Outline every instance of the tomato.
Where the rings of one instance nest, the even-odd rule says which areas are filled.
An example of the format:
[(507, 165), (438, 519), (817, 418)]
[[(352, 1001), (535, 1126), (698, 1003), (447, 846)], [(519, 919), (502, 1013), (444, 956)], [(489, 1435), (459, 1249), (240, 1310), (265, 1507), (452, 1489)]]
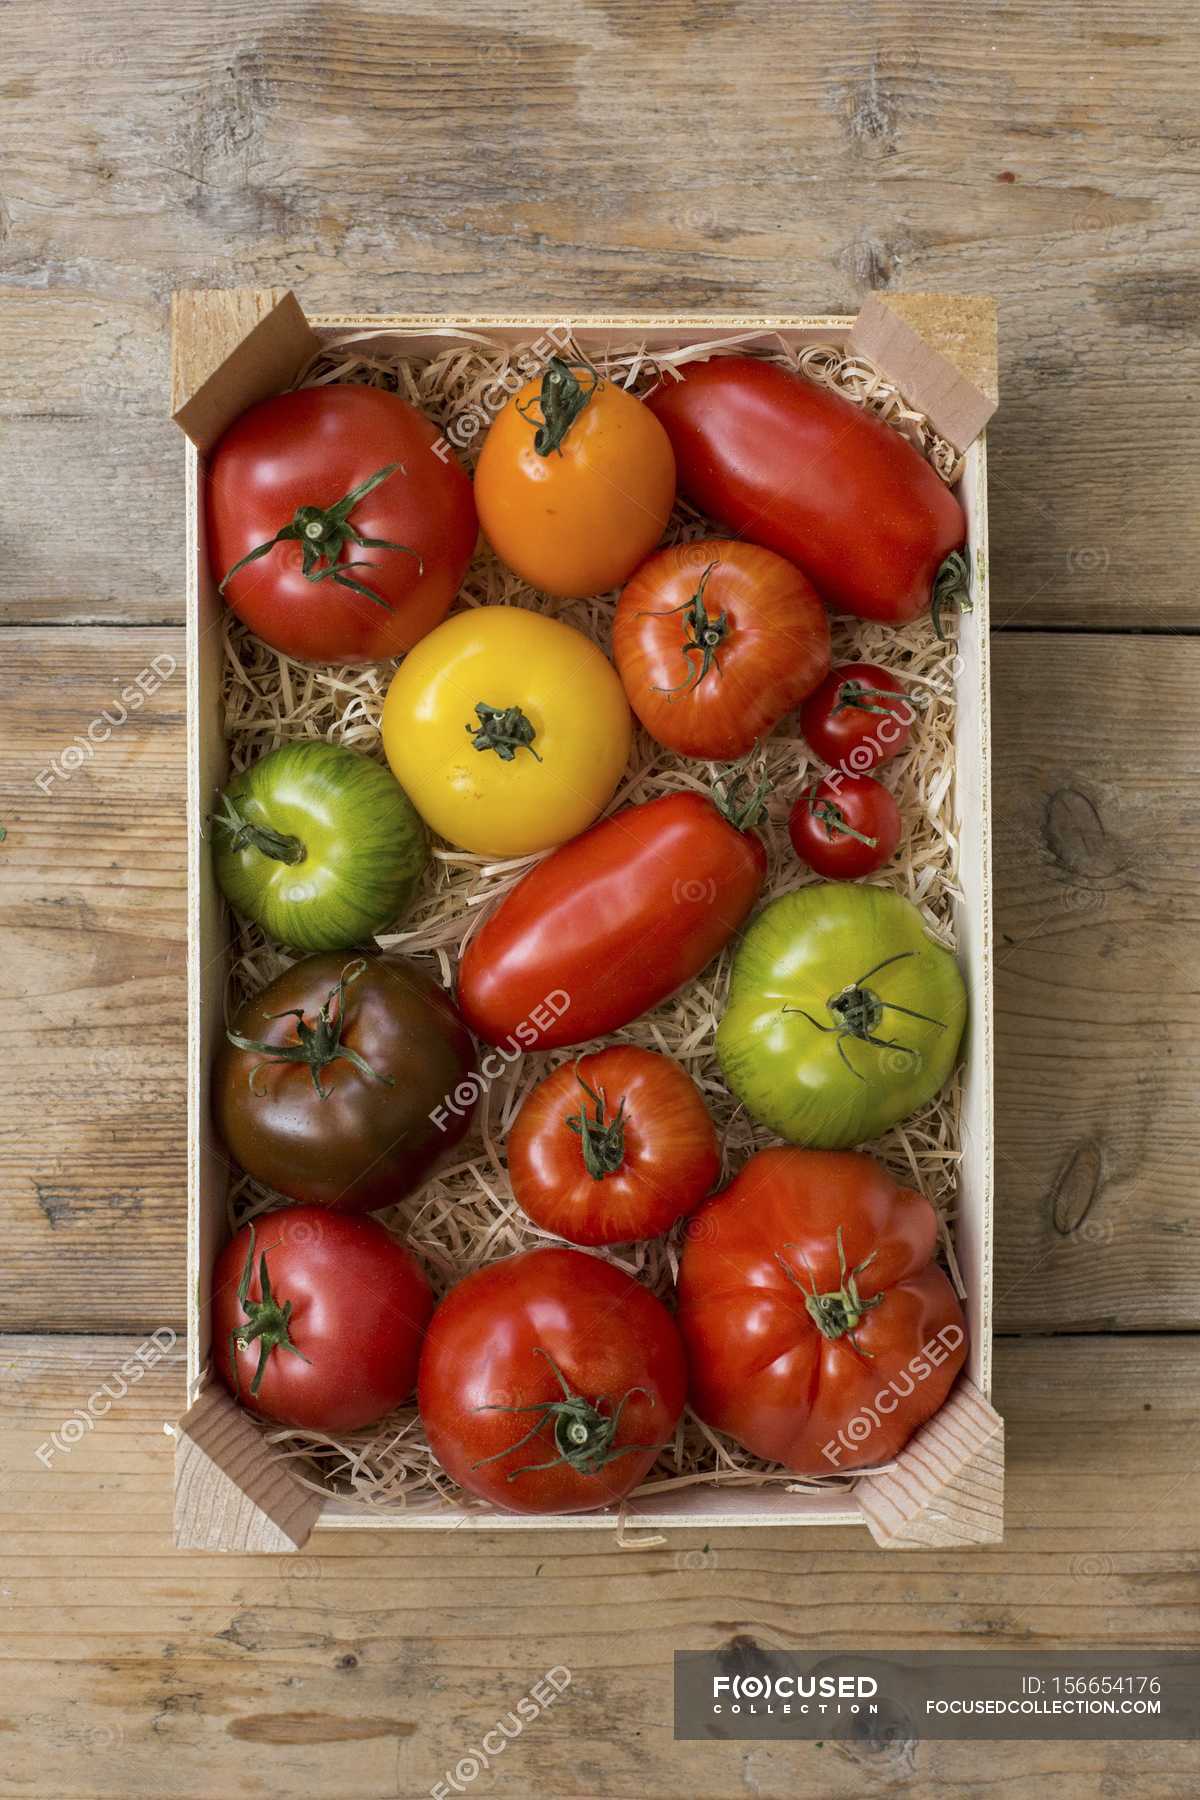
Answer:
[(683, 755), (728, 761), (742, 757), (812, 690), (829, 668), (830, 636), (827, 613), (809, 582), (797, 569), (770, 551), (728, 539), (708, 539), (662, 549), (645, 561), (623, 592), (615, 613), (613, 651), (618, 670), (639, 720), (657, 741)]
[(887, 1464), (944, 1401), (967, 1354), (964, 1314), (948, 1278), (933, 1262), (937, 1241), (936, 1214), (922, 1194), (899, 1186), (881, 1166), (865, 1155), (776, 1148), (754, 1154), (731, 1184), (698, 1213), (683, 1245), (678, 1281), (678, 1320), (689, 1358), (689, 1400), (701, 1419), (759, 1456), (809, 1477)]
[(714, 1184), (721, 1168), (717, 1137), (698, 1089), (683, 1069), (666, 1056), (634, 1046), (614, 1045), (556, 1069), (525, 1100), (510, 1131), (507, 1147), (509, 1173), (516, 1200), (534, 1224), (573, 1243), (591, 1247), (659, 1236), (698, 1205)]
[(206, 493), (209, 564), (231, 609), (269, 646), (296, 660), (350, 664), (381, 660), (405, 652), (444, 617), (460, 586), (478, 537), (471, 482), (458, 463), (435, 452), (436, 428), (396, 393), (354, 384), (330, 384), (269, 398), (244, 412), (222, 436), (209, 459)]
[(491, 1044), (558, 1049), (611, 1033), (655, 1006), (698, 974), (737, 931), (758, 898), (767, 870), (762, 841), (746, 827), (753, 813), (730, 803), (724, 813), (706, 795), (680, 791), (624, 809), (556, 851), (528, 872), (470, 939), (459, 965), (459, 1002), (472, 1030)]
[(901, 836), (901, 816), (893, 795), (877, 780), (870, 777), (837, 773), (809, 787), (796, 802), (789, 817), (788, 832), (797, 855), (820, 875), (833, 879), (851, 879), (868, 875), (883, 866), (894, 854)]
[(558, 597), (583, 597), (603, 593), (623, 583), (662, 536), (675, 498), (675, 461), (666, 433), (640, 399), (581, 364), (570, 364), (557, 357), (506, 404), (489, 429), (476, 469), (475, 498), (483, 531), (499, 558), (536, 589)]
[(680, 490), (696, 508), (729, 529), (781, 554), (804, 571), (831, 608), (894, 624), (909, 621), (928, 607), (937, 582), (938, 610), (958, 597), (964, 603), (966, 521), (961, 504), (919, 453), (896, 429), (842, 396), (774, 364), (748, 357), (718, 357), (684, 367), (681, 380), (667, 379), (648, 399), (649, 408), (664, 425), (675, 452)]
[(382, 732), (389, 765), (431, 827), (451, 844), (485, 856), (515, 857), (547, 849), (587, 828), (607, 803), (628, 760), (633, 727), (620, 679), (600, 649), (579, 630), (524, 608), (494, 605), (471, 609), (448, 619), (406, 658), (393, 678), (384, 707)]
[(347, 747), (305, 739), (271, 751), (228, 784), (211, 827), (214, 874), (228, 902), (277, 942), (305, 951), (352, 947), (399, 919), (408, 907), (429, 859), (425, 827), (405, 793), (384, 767)]
[(673, 1319), (661, 1302), (622, 1269), (578, 1250), (555, 1247), (524, 1252), (476, 1271), (453, 1288), (437, 1309), (426, 1336), (419, 1368), (418, 1405), (429, 1443), (446, 1472), (464, 1488), (505, 1510), (526, 1513), (579, 1512), (611, 1505), (636, 1486), (674, 1435), (687, 1392), (683, 1351)]
[(313, 955), (293, 965), (240, 1009), (212, 1070), (215, 1123), (228, 1151), (250, 1176), (290, 1198), (345, 1212), (373, 1211), (399, 1201), (426, 1178), (442, 1151), (460, 1140), (470, 1125), (471, 1107), (448, 1110), (444, 1104), (471, 1072), (474, 1048), (449, 996), (413, 963), (393, 954), (348, 959), (344, 952)]
[(435, 1302), (428, 1280), (412, 1254), (374, 1220), (336, 1215), (315, 1207), (289, 1207), (261, 1215), (238, 1231), (216, 1259), (212, 1291), (213, 1360), (216, 1371), (242, 1405), (262, 1417), (301, 1429), (331, 1432), (354, 1431), (377, 1421), (407, 1399), (415, 1386), (420, 1345)]
[(900, 679), (881, 665), (858, 663), (836, 667), (805, 701), (801, 714), (802, 732), (815, 753), (831, 766), (849, 774), (864, 774), (907, 748), (916, 712)]
[(717, 1052), (728, 1085), (755, 1118), (788, 1141), (823, 1148), (842, 1148), (872, 1139), (931, 1099), (944, 1084), (957, 1059), (966, 1013), (966, 990), (953, 954), (932, 940), (916, 907), (895, 891), (840, 882), (813, 884), (780, 896), (764, 909), (744, 935), (733, 964), (728, 1003), (717, 1032)]

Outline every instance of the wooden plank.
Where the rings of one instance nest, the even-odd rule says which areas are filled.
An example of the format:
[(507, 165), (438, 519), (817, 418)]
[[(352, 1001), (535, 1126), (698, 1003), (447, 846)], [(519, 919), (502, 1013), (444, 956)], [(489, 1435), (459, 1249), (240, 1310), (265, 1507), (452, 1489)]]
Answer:
[[(1005, 1543), (967, 1551), (879, 1551), (864, 1530), (682, 1533), (642, 1550), (551, 1529), (505, 1536), (317, 1532), (307, 1552), (285, 1558), (176, 1552), (171, 1549), (171, 1442), (162, 1430), (183, 1399), (179, 1351), (126, 1385), (115, 1375), (138, 1339), (0, 1339), (0, 1469), (0, 1575), (6, 1776), (15, 1792), (160, 1800), (165, 1757), (179, 1800), (236, 1792), (298, 1791), (317, 1799), (425, 1794), (550, 1667), (571, 1673), (562, 1698), (497, 1759), (487, 1793), (642, 1800), (647, 1795), (859, 1796), (883, 1774), (878, 1757), (810, 1746), (672, 1743), (671, 1651), (731, 1644), (862, 1650), (904, 1647), (1132, 1648), (1195, 1642), (1200, 1628), (1194, 1519), (1200, 1496), (1194, 1449), (1200, 1346), (1195, 1340), (1020, 1340), (1000, 1346), (997, 1399), (1010, 1424), (1008, 1521)], [(992, 1745), (987, 1778), (1029, 1783), (1051, 1775), (1065, 1792), (1194, 1792), (1200, 1765), (1197, 1745)], [(938, 1799), (981, 1794), (977, 1746), (919, 1743), (892, 1776)], [(112, 1407), (63, 1452), (52, 1441), (98, 1392)]]
[[(491, 310), (540, 296), (549, 311), (586, 301), (596, 307), (855, 311), (865, 293), (926, 289), (995, 294), (1000, 302), (1003, 405), (992, 430), (994, 607), (999, 623), (1200, 623), (1200, 599), (1187, 575), (1200, 547), (1191, 399), (1198, 374), (1194, 91), (1197, 15), (1187, 0), (1158, 0), (1135, 31), (1112, 0), (1030, 9), (990, 34), (956, 0), (900, 0), (848, 21), (843, 0), (816, 0), (801, 37), (781, 31), (770, 0), (696, 18), (680, 0), (651, 9), (554, 0), (517, 19), (505, 0), (457, 1), (432, 15), (334, 8), (315, 44), (307, 8), (281, 0), (267, 28), (227, 0), (164, 17), (156, 0), (86, 10), (87, 26), (45, 54), (45, 8), (17, 0), (4, 13), (13, 67), (2, 114), (5, 410), (39, 426), (15, 463), (29, 487), (20, 555), (0, 562), (0, 593), (19, 619), (89, 588), (64, 573), (89, 567), (114, 616), (146, 622), (169, 593), (181, 618), (177, 559), (160, 547), (177, 520), (177, 497), (166, 457), (166, 305), (171, 288), (287, 280), (308, 310)], [(106, 469), (111, 432), (142, 421), (146, 451), (118, 530), (98, 530), (98, 479), (72, 482), (65, 517), (60, 469)], [(643, 147), (646, 94), (659, 94), (652, 150)]]
[(0, 1219), (5, 1251), (0, 1272), (0, 1316), (9, 1328), (125, 1327), (180, 1323), (184, 1304), (185, 1020), (184, 649), (180, 630), (7, 631), (0, 636), (0, 699), (6, 722), (0, 745), (0, 819), (8, 829), (2, 850), (6, 976), (0, 992), (0, 1026), (11, 1049), (0, 1064)]
[(1200, 1320), (1200, 1263), (1195, 1226), (1195, 1105), (1200, 1073), (1200, 926), (1193, 901), (1197, 847), (1195, 693), (1200, 682), (1200, 641), (1041, 635), (994, 639), (994, 844), (996, 884), (997, 1175), (995, 1313), (1000, 1331), (1184, 1329)]

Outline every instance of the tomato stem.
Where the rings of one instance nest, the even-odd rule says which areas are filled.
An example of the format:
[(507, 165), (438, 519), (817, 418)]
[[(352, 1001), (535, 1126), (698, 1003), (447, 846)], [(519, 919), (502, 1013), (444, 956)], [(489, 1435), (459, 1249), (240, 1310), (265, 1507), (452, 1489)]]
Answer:
[[(683, 681), (673, 687), (656, 687), (654, 691), (666, 694), (672, 698), (679, 693), (691, 691), (699, 685), (714, 667), (718, 675), (722, 673), (717, 651), (729, 629), (728, 613), (722, 612), (714, 616), (708, 613), (705, 597), (705, 589), (712, 573), (720, 564), (715, 560), (704, 569), (695, 593), (680, 606), (662, 611), (645, 611), (637, 616), (666, 617), (684, 614), (685, 639), (682, 649), (686, 671)], [(700, 656), (700, 663), (694, 666), (689, 659), (694, 655)]]
[[(885, 717), (902, 717), (896, 703), (911, 709), (927, 704), (927, 696), (914, 696), (906, 690), (876, 689), (849, 679), (839, 686), (832, 713), (837, 713), (850, 708)], [(875, 700), (892, 704), (872, 704)]]
[(711, 795), (714, 804), (721, 816), (737, 830), (744, 832), (756, 825), (764, 812), (766, 799), (772, 787), (769, 777), (763, 771), (748, 800), (743, 798), (745, 786), (749, 783), (750, 777), (746, 769), (742, 768), (721, 776), (714, 782)]
[(860, 832), (850, 825), (841, 809), (830, 800), (817, 801), (816, 796), (820, 784), (816, 783), (809, 794), (809, 810), (812, 816), (825, 826), (828, 837), (832, 840), (835, 831), (851, 836), (864, 845), (873, 849), (878, 847), (878, 839)]
[(915, 1058), (920, 1054), (916, 1049), (897, 1040), (885, 1040), (875, 1035), (886, 1009), (933, 1025), (940, 1030), (945, 1030), (945, 1023), (931, 1016), (883, 999), (865, 984), (869, 978), (890, 965), (914, 955), (914, 951), (905, 951), (886, 958), (826, 1002), (835, 1024), (824, 1025), (803, 1008), (783, 1006), (782, 1013), (800, 1015), (822, 1033), (834, 1033), (839, 1056), (850, 1073), (861, 1082), (866, 1079), (850, 1062), (845, 1049), (846, 1040), (855, 1039), (879, 1048), (895, 1050)]
[(623, 1097), (614, 1118), (605, 1120), (606, 1095), (603, 1087), (595, 1090), (582, 1078), (577, 1061), (575, 1073), (579, 1085), (594, 1104), (595, 1114), (590, 1118), (586, 1103), (582, 1104), (578, 1114), (568, 1115), (565, 1121), (568, 1127), (580, 1136), (584, 1165), (589, 1175), (595, 1180), (600, 1180), (620, 1170), (624, 1161), (625, 1101)]
[(350, 521), (349, 514), (357, 503), (397, 472), (406, 473), (403, 463), (385, 465), (330, 507), (299, 506), (290, 522), (279, 529), (272, 538), (254, 548), (227, 572), (218, 589), (223, 595), (231, 579), (243, 568), (269, 553), (280, 542), (297, 541), (301, 546), (302, 574), (313, 583), (329, 579), (353, 591), (388, 611), (392, 610), (391, 603), (358, 580), (353, 579), (345, 572), (356, 567), (374, 567), (366, 558), (343, 563), (339, 560), (347, 542), (357, 547), (398, 551), (416, 558), (419, 574), (424, 572), (423, 558), (412, 548), (385, 539), (365, 537)]
[(831, 1342), (849, 1334), (856, 1350), (867, 1357), (874, 1354), (859, 1345), (853, 1334), (865, 1313), (882, 1302), (883, 1294), (863, 1299), (858, 1290), (857, 1277), (874, 1260), (877, 1253), (873, 1251), (851, 1271), (847, 1270), (842, 1228), (839, 1224), (836, 1233), (840, 1287), (827, 1292), (818, 1292), (811, 1268), (796, 1244), (787, 1242), (783, 1247), (797, 1250), (810, 1284), (808, 1291), (778, 1251), (775, 1257), (787, 1277), (804, 1293), (806, 1309), (823, 1336)]
[(249, 1392), (257, 1396), (271, 1352), (283, 1348), (306, 1362), (310, 1361), (291, 1340), (288, 1330), (294, 1304), (289, 1300), (280, 1305), (272, 1293), (265, 1250), (260, 1257), (259, 1270), (261, 1297), (257, 1302), (248, 1298), (254, 1264), (255, 1232), (251, 1223), (248, 1252), (237, 1294), (239, 1304), (245, 1316), (245, 1324), (230, 1331), (229, 1351), (235, 1393), (241, 1392), (237, 1356), (238, 1349), (247, 1349), (253, 1340), (259, 1341), (259, 1358)]
[(346, 966), (319, 1012), (315, 1027), (308, 1024), (302, 1009), (288, 1009), (265, 1017), (270, 1020), (295, 1016), (298, 1022), (296, 1043), (280, 1044), (247, 1039), (227, 1028), (228, 1041), (239, 1049), (260, 1054), (264, 1060), (251, 1069), (248, 1079), (251, 1090), (258, 1094), (254, 1078), (267, 1062), (284, 1062), (308, 1065), (315, 1090), (320, 1098), (327, 1099), (331, 1091), (321, 1084), (321, 1071), (336, 1060), (346, 1060), (371, 1080), (388, 1087), (395, 1086), (394, 1078), (373, 1069), (358, 1052), (341, 1041), (344, 1019), (346, 988), (367, 969), (366, 959), (360, 958)]
[(556, 1454), (547, 1461), (525, 1465), (506, 1474), (510, 1482), (527, 1473), (544, 1471), (564, 1463), (581, 1475), (595, 1476), (609, 1463), (626, 1454), (658, 1450), (666, 1446), (632, 1443), (613, 1448), (625, 1406), (635, 1393), (650, 1399), (649, 1390), (639, 1386), (628, 1388), (608, 1414), (599, 1410), (610, 1403), (605, 1395), (592, 1402), (573, 1391), (552, 1356), (538, 1345), (533, 1352), (545, 1358), (561, 1388), (561, 1398), (522, 1406), (486, 1405), (475, 1410), (515, 1413), (534, 1413), (538, 1415), (528, 1431), (510, 1445), (472, 1464), (477, 1469), (501, 1460), (539, 1436), (550, 1422)]
[(556, 356), (550, 358), (543, 376), (538, 397), (525, 403), (515, 402), (521, 416), (535, 425), (534, 448), (537, 455), (547, 458), (553, 451), (562, 454), (562, 443), (574, 422), (602, 383), (595, 370), (585, 363), (574, 365), (587, 370), (592, 379), (587, 388), (581, 384), (570, 364)]
[(945, 559), (939, 569), (934, 583), (931, 607), (931, 615), (936, 635), (944, 642), (947, 635), (943, 627), (942, 612), (948, 606), (954, 606), (961, 615), (974, 611), (970, 593), (971, 573), (969, 553), (953, 551)]
[(518, 748), (527, 748), (538, 762), (543, 760), (533, 746), (533, 740), (536, 734), (533, 724), (517, 705), (502, 710), (479, 701), (474, 708), (477, 718), (477, 724), (467, 723), (464, 729), (472, 735), (473, 747), (478, 751), (494, 750), (503, 761), (514, 761)]
[(227, 792), (222, 797), (224, 812), (213, 819), (214, 828), (227, 832), (229, 850), (238, 851), (250, 846), (266, 858), (293, 865), (303, 862), (307, 854), (305, 845), (297, 836), (280, 834), (268, 826), (252, 823), (240, 812)]

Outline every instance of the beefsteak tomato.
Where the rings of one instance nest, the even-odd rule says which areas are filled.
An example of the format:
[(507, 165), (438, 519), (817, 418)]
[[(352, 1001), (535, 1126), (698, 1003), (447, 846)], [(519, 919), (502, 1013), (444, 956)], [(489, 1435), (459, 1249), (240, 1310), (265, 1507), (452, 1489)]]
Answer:
[(555, 851), (524, 876), (471, 938), (459, 966), (459, 1003), (472, 1030), (489, 1043), (547, 1049), (571, 1046), (611, 1033), (651, 1009), (698, 974), (737, 931), (758, 898), (766, 873), (766, 850), (750, 826), (760, 796), (741, 808), (732, 792), (719, 804), (697, 792), (677, 792), (624, 809)]
[(431, 1287), (415, 1257), (375, 1220), (337, 1215), (318, 1207), (295, 1206), (263, 1214), (237, 1231), (216, 1260), (212, 1287), (213, 1359), (215, 1368), (236, 1399), (259, 1416), (301, 1429), (330, 1432), (354, 1431), (371, 1424), (405, 1401), (414, 1392), (421, 1341), (434, 1305)]
[(441, 459), (434, 425), (396, 393), (359, 385), (334, 383), (275, 396), (250, 408), (229, 427), (211, 453), (206, 490), (209, 563), (231, 609), (269, 646), (296, 660), (355, 665), (403, 654), (444, 617), (460, 586), (478, 537), (471, 481), (451, 455)]
[(731, 762), (745, 755), (822, 680), (829, 667), (830, 633), (826, 610), (806, 577), (774, 552), (729, 539), (708, 539), (664, 548), (645, 560), (623, 592), (615, 613), (613, 653), (625, 689), (642, 724), (658, 742), (686, 756)]
[(614, 1504), (641, 1480), (675, 1432), (686, 1394), (684, 1353), (674, 1322), (663, 1303), (617, 1266), (572, 1248), (543, 1248), (522, 1253), (477, 1270), (454, 1287), (438, 1307), (426, 1335), (419, 1368), (418, 1405), (430, 1444), (441, 1465), (460, 1485), (504, 1510), (531, 1514), (587, 1511)]
[(495, 605), (468, 609), (447, 620), (406, 658), (391, 681), (382, 718), (383, 740), (390, 767), (431, 827), (453, 845), (487, 856), (515, 857), (547, 849), (587, 828), (608, 801), (628, 760), (633, 725), (618, 675), (597, 645), (575, 628), (526, 608)]
[(507, 1158), (514, 1195), (529, 1218), (540, 1227), (575, 1244), (595, 1247), (658, 1236), (696, 1207), (714, 1185), (720, 1170), (720, 1151), (715, 1131), (696, 1085), (680, 1065), (654, 1051), (627, 1045), (614, 1045), (556, 1069), (526, 1098), (508, 1135)]
[(684, 366), (680, 379), (668, 378), (648, 397), (648, 407), (665, 427), (675, 453), (680, 490), (693, 505), (725, 527), (784, 556), (806, 574), (831, 608), (897, 624), (914, 618), (935, 600), (938, 629), (941, 609), (955, 601), (967, 609), (964, 512), (957, 498), (912, 445), (892, 426), (831, 390), (767, 361), (723, 355)]
[(953, 953), (932, 940), (916, 907), (893, 890), (844, 882), (819, 882), (778, 897), (762, 911), (744, 935), (734, 960), (727, 1006), (718, 1027), (716, 1050), (729, 1087), (756, 1119), (790, 1142), (830, 1149), (863, 1144), (916, 1110), (940, 1090), (957, 1059), (966, 1013), (966, 988)]
[(534, 588), (558, 597), (583, 597), (604, 593), (623, 582), (661, 538), (675, 498), (675, 463), (666, 432), (640, 399), (585, 366), (556, 358), (505, 405), (489, 428), (475, 473), (475, 497), (484, 534), (499, 557)]
[(946, 1398), (967, 1354), (966, 1319), (949, 1280), (934, 1262), (938, 1228), (933, 1208), (919, 1192), (900, 1187), (880, 1165), (866, 1155), (769, 1148), (754, 1155), (730, 1185), (701, 1208), (683, 1242), (677, 1289), (678, 1321), (689, 1359), (689, 1401), (706, 1424), (727, 1433), (754, 1454), (807, 1476), (831, 1475), (889, 1462)]
[(472, 1041), (452, 1002), (434, 980), (403, 957), (379, 954), (348, 962), (345, 953), (323, 953), (294, 964), (240, 1009), (213, 1066), (213, 1101), (216, 1126), (229, 1152), (249, 1175), (289, 1198), (349, 1213), (373, 1211), (402, 1199), (423, 1181), (443, 1151), (460, 1140), (469, 1126), (473, 1104), (448, 1110), (446, 1100), (467, 1085), (473, 1062)]

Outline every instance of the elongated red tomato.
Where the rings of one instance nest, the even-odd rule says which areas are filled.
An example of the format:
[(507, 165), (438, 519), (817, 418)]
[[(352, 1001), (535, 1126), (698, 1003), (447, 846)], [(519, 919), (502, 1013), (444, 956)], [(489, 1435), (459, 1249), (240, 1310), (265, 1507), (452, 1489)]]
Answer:
[(240, 415), (218, 442), (209, 461), (206, 497), (210, 566), (229, 606), (263, 641), (292, 658), (350, 664), (380, 660), (405, 652), (444, 617), (458, 590), (476, 544), (477, 524), (471, 482), (452, 455), (441, 458), (435, 426), (397, 394), (356, 384), (330, 384), (269, 398)]
[(459, 1002), (471, 1030), (491, 1044), (546, 1049), (575, 1045), (612, 1032), (648, 1011), (700, 972), (740, 927), (758, 898), (766, 874), (765, 848), (734, 803), (724, 814), (713, 800), (694, 792), (678, 792), (625, 809), (554, 851), (525, 875), (471, 939), (459, 967)]
[(935, 583), (940, 583), (940, 604), (950, 604), (963, 584), (966, 525), (962, 505), (915, 448), (894, 429), (862, 407), (777, 365), (747, 357), (719, 357), (684, 367), (681, 380), (669, 378), (647, 399), (651, 410), (665, 427), (675, 453), (680, 491), (697, 508), (730, 529), (781, 554), (802, 569), (831, 608), (894, 624), (911, 620), (930, 605)]
[(647, 558), (624, 589), (615, 614), (613, 656), (629, 699), (641, 722), (656, 740), (684, 755), (731, 762), (744, 755), (819, 684), (830, 665), (830, 633), (826, 611), (807, 577), (780, 556), (754, 545), (716, 538), (668, 547)]
[(761, 1457), (809, 1476), (825, 1475), (887, 1463), (941, 1405), (967, 1355), (966, 1323), (948, 1277), (934, 1263), (938, 1231), (933, 1207), (920, 1193), (902, 1187), (866, 1154), (777, 1147), (754, 1154), (731, 1184), (694, 1214), (685, 1236), (677, 1287), (678, 1320), (689, 1358), (689, 1400), (701, 1418)]
[(527, 1096), (507, 1140), (508, 1167), (515, 1197), (533, 1223), (576, 1244), (594, 1246), (659, 1236), (700, 1203), (715, 1183), (721, 1167), (717, 1136), (697, 1087), (681, 1066), (662, 1054), (619, 1043), (560, 1067)]
[(477, 1270), (452, 1289), (436, 1311), (422, 1347), (417, 1400), (430, 1445), (445, 1470), (467, 1490), (510, 1512), (545, 1513), (586, 1511), (613, 1504), (640, 1481), (674, 1434), (687, 1391), (683, 1352), (674, 1321), (662, 1302), (618, 1266), (578, 1250), (555, 1246), (524, 1252)]

